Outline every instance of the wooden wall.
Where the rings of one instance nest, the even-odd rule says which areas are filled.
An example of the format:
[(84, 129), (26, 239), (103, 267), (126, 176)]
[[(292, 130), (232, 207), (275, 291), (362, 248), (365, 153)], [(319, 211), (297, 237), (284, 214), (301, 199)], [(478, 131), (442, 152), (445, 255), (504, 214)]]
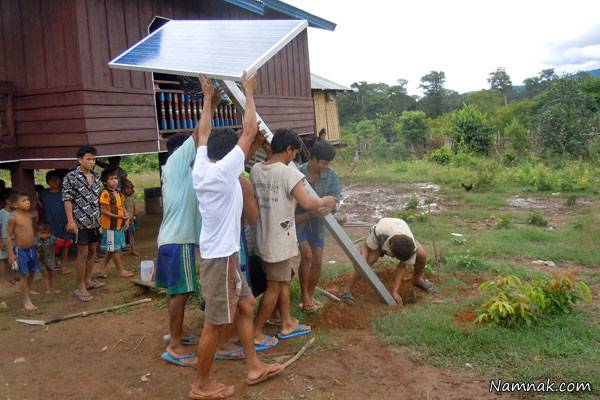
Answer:
[[(331, 141), (335, 141), (340, 140), (339, 116), (337, 104), (337, 97), (335, 92), (329, 92), (321, 90), (313, 90), (315, 126), (315, 132), (318, 133), (321, 129), (325, 128), (327, 132), (326, 140)], [(328, 94), (330, 99), (328, 102)]]
[[(72, 158), (76, 148), (84, 144), (96, 145), (101, 155), (122, 154), (157, 151), (158, 136), (151, 74), (147, 73), (109, 69), (107, 62), (147, 35), (147, 27), (155, 15), (176, 19), (254, 19), (262, 17), (219, 0), (0, 0), (0, 81), (13, 81), (15, 89), (15, 116), (18, 157), (22, 159)], [(257, 110), (271, 128), (285, 127), (294, 128), (300, 133), (312, 133), (314, 129), (314, 114), (311, 97), (307, 34), (305, 30), (259, 70), (259, 85), (256, 96)], [(285, 18), (273, 13), (266, 18)], [(36, 166), (53, 163), (36, 161)]]

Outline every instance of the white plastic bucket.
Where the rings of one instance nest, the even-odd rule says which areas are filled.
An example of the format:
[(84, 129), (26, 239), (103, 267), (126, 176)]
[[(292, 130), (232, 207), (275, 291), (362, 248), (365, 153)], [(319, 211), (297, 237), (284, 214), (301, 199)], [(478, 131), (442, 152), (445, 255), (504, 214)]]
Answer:
[(142, 260), (141, 263), (140, 272), (141, 276), (141, 280), (145, 282), (149, 282), (153, 280), (152, 279), (154, 268), (154, 262), (151, 260)]

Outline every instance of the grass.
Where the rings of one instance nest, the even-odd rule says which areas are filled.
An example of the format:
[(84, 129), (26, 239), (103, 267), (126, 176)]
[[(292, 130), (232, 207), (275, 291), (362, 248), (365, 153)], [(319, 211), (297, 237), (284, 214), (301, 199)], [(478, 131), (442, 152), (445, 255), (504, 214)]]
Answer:
[(504, 329), (493, 326), (467, 327), (457, 325), (453, 320), (452, 314), (464, 308), (464, 304), (453, 305), (424, 305), (420, 307), (412, 307), (401, 313), (388, 313), (375, 320), (373, 324), (384, 342), (394, 345), (418, 347), (433, 364), (440, 367), (464, 367), (468, 362), (478, 372), (494, 379), (502, 379), (506, 381), (540, 382), (548, 378), (557, 381), (572, 381), (591, 382), (593, 389), (600, 386), (600, 376), (597, 372), (597, 367), (600, 363), (600, 354), (597, 350), (600, 339), (600, 326), (597, 320), (593, 321), (588, 312), (580, 311), (547, 319), (530, 328)]

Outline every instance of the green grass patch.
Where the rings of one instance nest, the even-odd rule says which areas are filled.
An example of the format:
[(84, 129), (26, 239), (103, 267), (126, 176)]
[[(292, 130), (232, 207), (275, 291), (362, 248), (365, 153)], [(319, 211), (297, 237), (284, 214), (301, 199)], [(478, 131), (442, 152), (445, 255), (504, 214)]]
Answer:
[(600, 354), (597, 350), (600, 342), (600, 326), (597, 319), (592, 320), (588, 311), (579, 309), (573, 313), (547, 318), (532, 327), (507, 329), (493, 326), (475, 326), (468, 323), (457, 325), (453, 319), (453, 313), (463, 310), (464, 304), (424, 305), (407, 308), (403, 313), (390, 312), (374, 320), (373, 327), (384, 342), (393, 345), (419, 347), (435, 366), (462, 368), (467, 362), (480, 373), (491, 378), (516, 381), (535, 382), (549, 378), (556, 381), (574, 381), (591, 382), (593, 388), (600, 387), (600, 376), (597, 372), (597, 367), (600, 363)]

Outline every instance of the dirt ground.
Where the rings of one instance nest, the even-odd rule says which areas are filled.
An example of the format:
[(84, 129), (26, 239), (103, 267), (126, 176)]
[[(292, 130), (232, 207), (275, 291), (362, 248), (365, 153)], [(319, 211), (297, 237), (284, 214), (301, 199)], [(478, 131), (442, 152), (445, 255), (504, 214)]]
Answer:
[[(56, 278), (57, 286), (64, 292), (53, 296), (41, 294), (34, 296), (33, 301), (40, 309), (32, 314), (21, 310), (17, 288), (1, 287), (0, 301), (6, 301), (9, 309), (0, 313), (0, 399), (186, 399), (195, 370), (168, 365), (159, 358), (163, 348), (161, 337), (168, 331), (163, 296), (155, 293), (144, 293), (126, 279), (117, 278), (112, 268), (107, 287), (94, 291), (95, 300), (91, 303), (81, 303), (73, 298), (74, 280), (73, 274)], [(328, 337), (334, 340), (319, 339), (303, 356), (279, 377), (256, 387), (243, 385), (244, 371), (243, 362), (217, 361), (214, 365), (214, 377), (222, 382), (236, 385), (236, 399), (479, 399), (490, 398), (487, 380), (467, 370), (458, 371), (434, 367), (419, 361), (406, 350), (383, 345), (373, 336), (369, 323), (370, 318), (391, 308), (380, 304), (371, 288), (364, 282), (357, 286), (355, 293), (358, 305), (351, 307), (330, 302), (317, 317), (307, 319), (313, 326), (318, 337)], [(104, 314), (71, 320), (46, 327), (22, 325), (15, 322), (15, 318), (42, 319), (126, 302), (151, 296), (151, 303), (131, 308), (121, 313)], [(135, 269), (141, 259), (155, 259), (156, 248), (155, 240), (160, 218), (155, 216), (142, 217), (137, 241), (142, 258), (125, 256), (127, 267)], [(377, 204), (376, 198), (350, 207), (346, 202), (346, 210), (354, 210), (355, 220), (365, 224), (346, 229), (352, 240), (365, 236), (368, 224), (379, 218), (381, 210), (371, 209), (368, 204)], [(260, 355), (262, 359), (281, 361), (294, 354), (308, 339), (304, 337), (283, 343), (275, 349)], [(324, 268), (348, 261), (342, 250), (329, 237), (324, 257)], [(186, 315), (186, 327), (190, 333), (200, 334), (200, 312), (197, 306), (189, 304)], [(407, 305), (423, 300), (424, 293), (414, 291), (407, 275), (400, 291)], [(342, 276), (324, 286), (332, 292), (339, 292), (350, 276)], [(392, 269), (382, 269), (377, 271), (385, 284), (389, 286), (393, 277)], [(373, 196), (388, 196), (387, 188), (379, 192), (372, 190)], [(455, 315), (458, 322), (470, 319), (471, 315)], [(353, 189), (368, 193), (368, 186), (362, 185)], [(435, 192), (435, 188), (424, 188), (425, 196)], [(41, 280), (34, 285), (41, 290)]]

